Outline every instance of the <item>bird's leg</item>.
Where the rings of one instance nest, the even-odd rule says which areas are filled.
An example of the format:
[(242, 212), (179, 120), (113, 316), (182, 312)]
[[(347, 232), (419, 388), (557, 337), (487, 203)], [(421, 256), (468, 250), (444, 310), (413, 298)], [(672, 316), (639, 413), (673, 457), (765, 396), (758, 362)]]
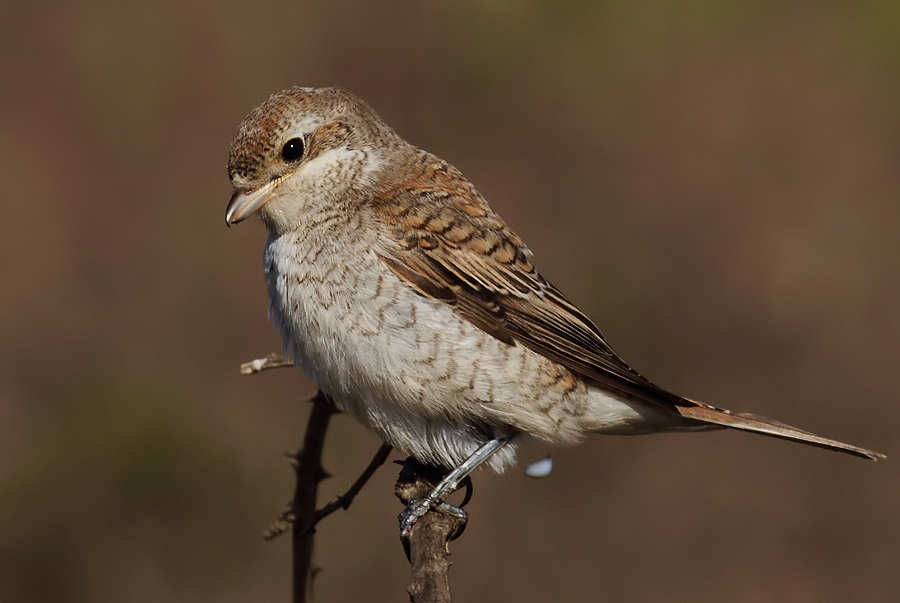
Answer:
[(444, 511), (464, 519), (467, 515), (463, 510), (443, 502), (445, 498), (457, 488), (460, 482), (476, 468), (488, 459), (513, 437), (509, 435), (492, 439), (479, 448), (438, 483), (424, 498), (411, 501), (399, 516), (401, 537), (407, 537), (411, 528), (429, 509), (438, 506)]

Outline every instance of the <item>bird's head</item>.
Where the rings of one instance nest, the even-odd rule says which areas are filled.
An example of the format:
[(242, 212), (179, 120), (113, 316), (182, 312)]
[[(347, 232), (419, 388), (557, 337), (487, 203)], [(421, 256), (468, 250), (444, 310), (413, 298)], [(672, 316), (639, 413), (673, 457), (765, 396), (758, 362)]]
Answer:
[(228, 171), (234, 192), (226, 211), (226, 224), (235, 224), (258, 212), (271, 231), (282, 231), (302, 226), (304, 217), (313, 205), (323, 203), (341, 203), (360, 197), (351, 193), (374, 185), (391, 149), (404, 144), (365, 102), (342, 88), (305, 88), (295, 87), (274, 95), (251, 112), (240, 126), (230, 149)]

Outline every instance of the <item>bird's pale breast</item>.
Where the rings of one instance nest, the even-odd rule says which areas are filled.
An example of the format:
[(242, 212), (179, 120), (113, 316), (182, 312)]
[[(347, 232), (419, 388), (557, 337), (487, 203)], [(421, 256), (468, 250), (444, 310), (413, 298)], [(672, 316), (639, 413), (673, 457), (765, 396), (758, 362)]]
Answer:
[[(283, 335), (285, 350), (340, 407), (383, 436), (388, 442), (426, 461), (447, 465), (458, 464), (479, 445), (498, 434), (519, 431), (557, 443), (573, 443), (597, 425), (587, 425), (599, 394), (567, 369), (522, 346), (509, 346), (457, 316), (449, 305), (424, 297), (390, 271), (374, 252), (375, 241), (362, 225), (336, 213), (310, 221), (305, 228), (269, 238), (265, 256), (272, 320)], [(498, 469), (514, 460), (513, 449), (494, 458), (491, 464)]]

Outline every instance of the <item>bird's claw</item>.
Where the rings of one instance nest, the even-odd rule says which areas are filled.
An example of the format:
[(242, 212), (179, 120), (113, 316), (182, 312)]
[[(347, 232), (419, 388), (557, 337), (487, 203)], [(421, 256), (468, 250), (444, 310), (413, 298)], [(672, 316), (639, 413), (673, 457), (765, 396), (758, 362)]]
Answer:
[(459, 507), (443, 502), (439, 502), (433, 501), (429, 496), (425, 498), (414, 500), (409, 503), (399, 515), (400, 531), (401, 538), (407, 538), (413, 525), (431, 509), (436, 509), (459, 520), (463, 523), (467, 522), (468, 515), (466, 511)]

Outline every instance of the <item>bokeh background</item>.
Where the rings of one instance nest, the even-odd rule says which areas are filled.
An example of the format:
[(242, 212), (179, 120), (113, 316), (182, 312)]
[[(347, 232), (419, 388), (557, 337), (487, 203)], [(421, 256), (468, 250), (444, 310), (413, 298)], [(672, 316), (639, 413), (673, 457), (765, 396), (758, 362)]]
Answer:
[[(287, 601), (289, 594), (289, 541), (262, 542), (260, 535), (291, 496), (293, 475), (282, 453), (299, 445), (314, 386), (290, 369), (242, 378), (238, 365), (281, 348), (268, 320), (261, 266), (264, 229), (252, 221), (227, 230), (222, 216), (231, 191), (224, 168), (230, 139), (243, 117), (270, 94), (291, 85), (343, 85), (367, 99), (402, 136), (459, 166), (532, 248), (540, 270), (588, 313), (627, 362), (665, 387), (729, 408), (758, 412), (889, 454), (889, 461), (875, 463), (741, 433), (591, 439), (575, 449), (553, 450), (556, 470), (544, 480), (528, 480), (520, 469), (549, 451), (537, 443), (523, 448), (520, 468), (503, 476), (479, 471), (468, 531), (453, 547), (453, 589), (459, 601), (900, 601), (900, 456), (897, 451), (900, 338), (900, 7), (897, 2), (530, 1), (526, 0), (329, 2), (11, 1), (0, 5), (0, 594), (1, 602)], [(409, 570), (396, 536), (395, 467), (382, 469), (349, 511), (326, 520), (317, 534), (317, 601), (405, 601)], [(343, 491), (368, 461), (379, 442), (342, 416), (328, 436), (323, 498)]]

